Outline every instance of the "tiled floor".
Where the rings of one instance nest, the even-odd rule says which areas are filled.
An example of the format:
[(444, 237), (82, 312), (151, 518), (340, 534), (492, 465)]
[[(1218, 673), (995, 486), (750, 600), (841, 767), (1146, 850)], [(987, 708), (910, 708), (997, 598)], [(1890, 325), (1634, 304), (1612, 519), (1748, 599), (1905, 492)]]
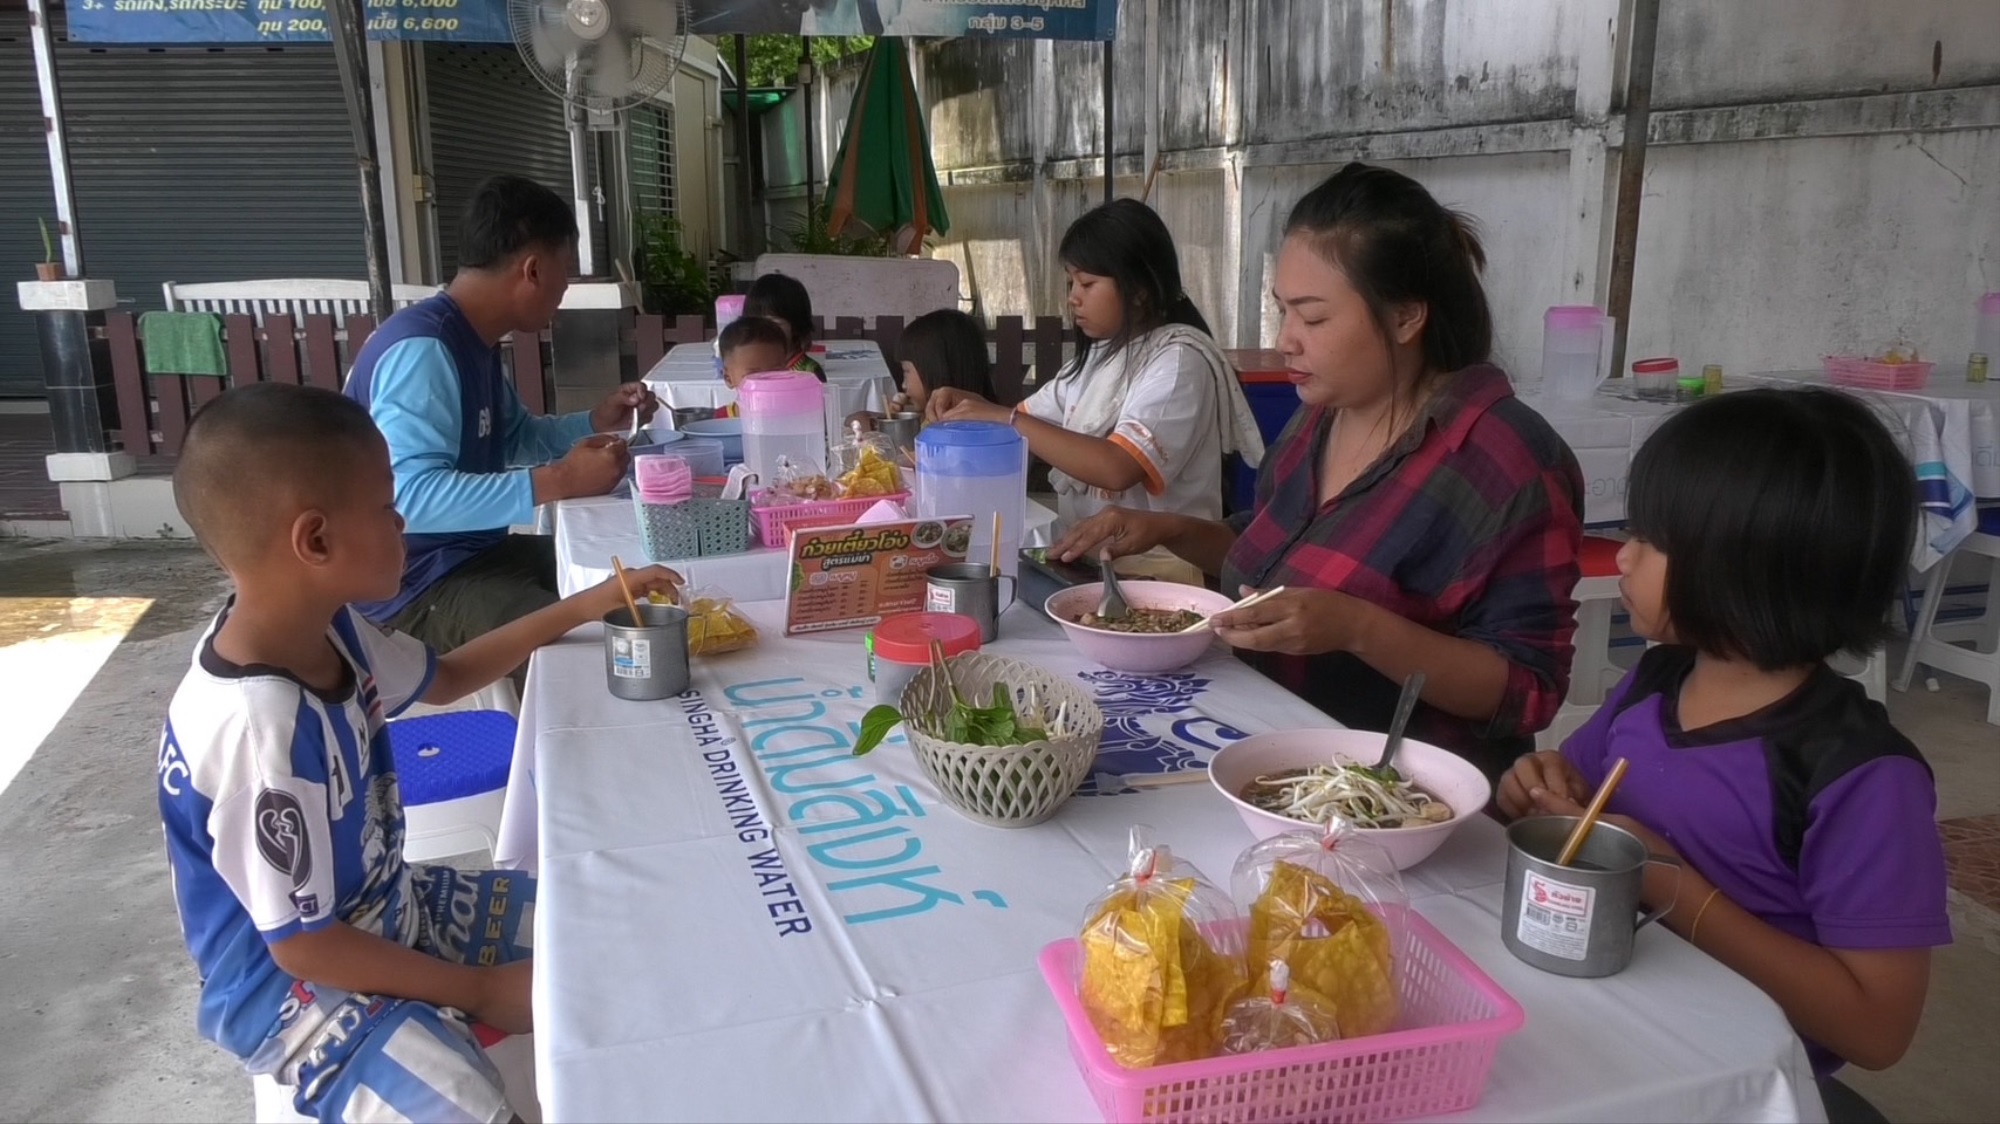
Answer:
[(38, 414), (0, 414), (0, 520), (66, 520), (57, 486), (48, 480), (45, 457), (55, 451), (49, 415)]
[(1983, 815), (1943, 821), (1940, 825), (1945, 845), (1950, 883), (1953, 889), (1989, 908), (2000, 912), (2000, 815)]

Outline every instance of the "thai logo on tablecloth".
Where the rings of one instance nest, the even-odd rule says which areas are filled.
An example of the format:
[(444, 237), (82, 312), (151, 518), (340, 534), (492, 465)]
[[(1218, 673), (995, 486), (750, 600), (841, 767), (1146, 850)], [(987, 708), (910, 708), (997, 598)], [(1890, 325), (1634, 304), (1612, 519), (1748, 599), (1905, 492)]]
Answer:
[(1205, 769), (1209, 758), (1227, 742), (1241, 740), (1249, 735), (1201, 712), (1195, 703), (1213, 681), (1188, 672), (1144, 676), (1114, 671), (1078, 672), (1079, 677), (1089, 684), (1105, 717), (1105, 728), (1092, 776), (1079, 791), (1081, 795), (1111, 794), (1125, 790), (1116, 778)]

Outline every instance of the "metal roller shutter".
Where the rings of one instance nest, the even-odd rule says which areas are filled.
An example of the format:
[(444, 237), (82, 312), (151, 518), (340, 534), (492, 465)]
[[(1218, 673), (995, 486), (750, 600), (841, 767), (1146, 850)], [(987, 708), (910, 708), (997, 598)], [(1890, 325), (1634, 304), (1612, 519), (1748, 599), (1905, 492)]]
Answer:
[[(116, 282), (122, 303), (139, 310), (161, 307), (161, 283), (288, 277), (363, 277), (359, 195), (344, 107), (329, 47), (129, 48), (68, 43), (61, 13), (56, 12), (57, 64), (87, 274)], [(55, 215), (25, 11), (0, 11), (0, 252), (10, 253), (23, 272), (41, 253), (33, 217)], [(40, 393), (39, 357), (31, 319), (11, 309), (0, 319), (0, 394)]]
[[(54, 224), (55, 210), (26, 10), (0, 10), (0, 262), (9, 281), (33, 279), (33, 264), (43, 260), (43, 250), (36, 223), (38, 216)], [(41, 396), (43, 388), (34, 316), (20, 310), (11, 289), (0, 296), (0, 396)]]
[(161, 307), (160, 283), (283, 278), (361, 278), (365, 272), (361, 209), (349, 127), (330, 47), (114, 48), (65, 43), (58, 50), (58, 67), (87, 272), (116, 282), (121, 300), (141, 309)]
[[(477, 183), (493, 174), (508, 173), (530, 177), (570, 201), (574, 194), (563, 101), (539, 85), (513, 46), (425, 43), (424, 48), (424, 86), (429, 129), (429, 148), (443, 280), (456, 270), (459, 219)], [(593, 215), (593, 240), (599, 264), (606, 261), (604, 223)]]

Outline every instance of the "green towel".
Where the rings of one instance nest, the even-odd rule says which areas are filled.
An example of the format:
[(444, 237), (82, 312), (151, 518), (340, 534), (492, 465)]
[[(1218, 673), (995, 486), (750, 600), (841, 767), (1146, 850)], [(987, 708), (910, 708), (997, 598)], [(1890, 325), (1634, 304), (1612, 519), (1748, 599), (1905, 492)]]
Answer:
[(159, 311), (149, 311), (140, 316), (140, 326), (147, 374), (226, 376), (228, 372), (221, 319), (217, 314)]

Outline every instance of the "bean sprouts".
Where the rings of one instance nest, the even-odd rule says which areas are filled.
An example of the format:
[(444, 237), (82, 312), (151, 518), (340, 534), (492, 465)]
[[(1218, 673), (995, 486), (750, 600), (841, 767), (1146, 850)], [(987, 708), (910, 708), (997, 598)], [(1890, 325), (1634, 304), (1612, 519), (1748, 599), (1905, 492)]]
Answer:
[(1323, 825), (1338, 817), (1364, 829), (1395, 828), (1448, 821), (1453, 815), (1450, 807), (1402, 778), (1392, 769), (1380, 773), (1369, 767), (1351, 764), (1325, 764), (1257, 777), (1245, 788), (1241, 798), (1256, 807), (1307, 823)]

